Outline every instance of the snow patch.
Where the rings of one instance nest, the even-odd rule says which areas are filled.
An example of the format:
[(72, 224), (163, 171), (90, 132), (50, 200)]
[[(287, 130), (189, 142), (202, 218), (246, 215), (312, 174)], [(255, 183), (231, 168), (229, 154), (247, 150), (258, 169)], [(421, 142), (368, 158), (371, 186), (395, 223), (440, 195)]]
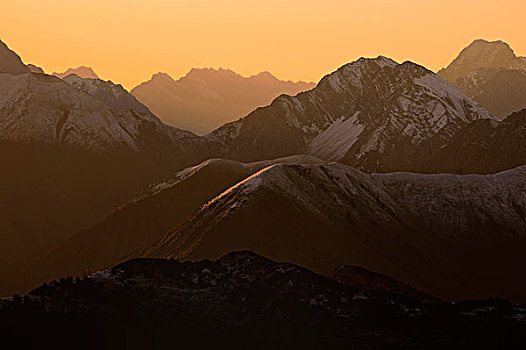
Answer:
[(330, 125), (327, 129), (322, 132), (311, 142), (310, 149), (310, 153), (318, 157), (332, 161), (340, 160), (356, 142), (365, 127), (364, 125), (360, 124), (357, 117), (360, 112), (356, 112), (352, 117), (347, 118), (344, 116), (338, 119)]

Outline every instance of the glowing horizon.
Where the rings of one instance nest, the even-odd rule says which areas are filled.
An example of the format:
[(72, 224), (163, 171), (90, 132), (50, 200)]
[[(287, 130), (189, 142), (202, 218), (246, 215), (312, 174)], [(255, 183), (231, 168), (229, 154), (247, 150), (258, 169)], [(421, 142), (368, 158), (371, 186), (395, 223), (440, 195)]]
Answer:
[(232, 0), (219, 2), (210, 0), (100, 0), (82, 1), (50, 0), (45, 2), (34, 0), (4, 0), (0, 5), (1, 39), (27, 63), (38, 65), (48, 73), (60, 72), (83, 65), (91, 67), (103, 79), (121, 83), (129, 90), (150, 78), (156, 72), (166, 72), (176, 79), (195, 67), (228, 68), (246, 77), (266, 70), (283, 80), (318, 82), (321, 77), (343, 65), (360, 57), (386, 56), (400, 62), (410, 60), (435, 71), (447, 65), (461, 50), (475, 39), (502, 40), (508, 43), (518, 55), (526, 54), (525, 26), (521, 17), (526, 9), (524, 0), (481, 1), (469, 0), (458, 1), (448, 0), (379, 0), (375, 2), (328, 0), (322, 3), (310, 0), (290, 0), (285, 3), (275, 0), (260, 1)]

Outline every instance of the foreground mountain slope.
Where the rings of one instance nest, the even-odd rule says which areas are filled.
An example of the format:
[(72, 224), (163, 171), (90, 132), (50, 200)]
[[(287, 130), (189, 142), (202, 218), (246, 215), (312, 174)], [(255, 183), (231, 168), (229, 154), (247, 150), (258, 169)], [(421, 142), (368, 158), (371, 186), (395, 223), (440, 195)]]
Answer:
[[(83, 89), (53, 76), (30, 72), (17, 55), (4, 46), (0, 47), (1, 66), (16, 66), (8, 72), (0, 73), (0, 163), (8, 165), (0, 173), (0, 230), (3, 235), (3, 243), (0, 247), (0, 256), (9, 263), (25, 261), (62, 240), (71, 232), (88, 224), (125, 200), (145, 186), (195, 161), (194, 155), (197, 150), (193, 143), (197, 136), (162, 124), (153, 114), (124, 90), (108, 82), (97, 81), (97, 89)], [(131, 106), (120, 105), (123, 96), (125, 101), (136, 101)], [(102, 90), (109, 93), (100, 94)]]
[(218, 257), (230, 251), (248, 249), (278, 260), (290, 261), (328, 275), (334, 267), (341, 264), (356, 265), (391, 276), (430, 294), (449, 299), (461, 299), (467, 297), (502, 296), (521, 300), (526, 294), (526, 284), (517, 279), (526, 264), (523, 252), (526, 247), (526, 166), (491, 176), (421, 175), (405, 173), (368, 175), (341, 164), (325, 165), (277, 165), (267, 168), (229, 189), (201, 208), (161, 240), (138, 255), (156, 257), (174, 257), (192, 260)]
[(174, 342), (183, 347), (202, 348), (273, 348), (280, 347), (308, 349), (329, 348), (399, 348), (502, 347), (519, 348), (525, 344), (525, 307), (498, 300), (461, 302), (453, 304), (424, 302), (408, 296), (382, 291), (367, 290), (367, 286), (346, 286), (291, 264), (273, 262), (250, 252), (235, 252), (216, 260), (188, 263), (159, 259), (140, 259), (127, 262), (82, 280), (67, 279), (42, 286), (23, 298), (0, 301), (0, 335), (4, 341), (28, 347), (67, 348), (74, 344), (78, 348), (93, 348), (162, 349), (173, 347)]
[(431, 150), (442, 147), (454, 133), (475, 120), (494, 118), (491, 114), (457, 89), (425, 68), (409, 62), (399, 64), (385, 57), (373, 59), (361, 59), (344, 66), (337, 71), (323, 78), (315, 89), (295, 96), (279, 96), (270, 106), (258, 109), (239, 121), (229, 123), (208, 135), (206, 139), (227, 155), (243, 161), (251, 161), (308, 153), (324, 159), (344, 162), (369, 172), (404, 170), (420, 170), (422, 162)]
[(145, 82), (134, 88), (131, 92), (167, 124), (192, 131), (199, 134), (205, 134), (226, 123), (237, 119), (246, 115), (258, 107), (268, 105), (273, 99), (282, 94), (294, 95), (302, 91), (308, 90), (314, 87), (313, 83), (282, 81), (267, 72), (249, 77), (243, 77), (230, 70), (220, 69), (192, 69), (188, 74), (180, 79), (175, 80), (165, 73), (160, 73), (153, 75), (150, 81)]
[(46, 281), (68, 275), (77, 276), (112, 266), (115, 262), (136, 251), (153, 244), (195, 210), (227, 189), (257, 171), (272, 164), (282, 163), (287, 164), (300, 164), (323, 163), (321, 160), (307, 156), (295, 156), (286, 158), (247, 164), (234, 161), (219, 159), (208, 160), (196, 166), (182, 170), (173, 176), (150, 186), (139, 195), (118, 207), (90, 226), (82, 230), (35, 261), (19, 269), (13, 269), (9, 275), (5, 274), (3, 278), (9, 286), (0, 290), (0, 295), (7, 295), (17, 292), (29, 290)]
[(526, 107), (526, 59), (522, 57), (517, 57), (509, 45), (501, 41), (491, 42), (483, 40), (476, 40), (461, 52), (457, 58), (446, 68), (439, 71), (438, 75), (449, 81), (502, 120), (510, 114)]
[(509, 116), (502, 121), (484, 120), (476, 121), (457, 133), (448, 143), (445, 147), (435, 151), (430, 158), (425, 168), (427, 172), (447, 172), (461, 174), (471, 173), (488, 174), (514, 168), (526, 164), (526, 109)]

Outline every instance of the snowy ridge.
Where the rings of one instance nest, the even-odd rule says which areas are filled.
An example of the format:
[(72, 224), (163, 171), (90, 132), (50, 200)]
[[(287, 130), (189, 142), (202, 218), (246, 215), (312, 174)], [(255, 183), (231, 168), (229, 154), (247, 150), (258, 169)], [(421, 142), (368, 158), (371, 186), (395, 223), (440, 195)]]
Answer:
[[(323, 78), (315, 89), (292, 96), (283, 95), (274, 100), (270, 106), (258, 109), (242, 119), (224, 126), (206, 136), (207, 140), (223, 144), (227, 155), (244, 160), (251, 160), (281, 157), (288, 154), (308, 153), (332, 161), (341, 161), (367, 171), (417, 170), (410, 167), (434, 148), (443, 146), (452, 135), (475, 120), (495, 118), (490, 113), (453, 86), (425, 68), (410, 62), (399, 63), (381, 56), (374, 59), (362, 58), (346, 65)], [(439, 140), (427, 147), (427, 143), (439, 136)], [(407, 158), (396, 162), (391, 159), (403, 157)], [(393, 169), (395, 163), (400, 165), (401, 169)], [(414, 163), (409, 161), (409, 157), (415, 159)]]
[(489, 176), (481, 175), (430, 175), (406, 173), (380, 174), (366, 174), (344, 164), (333, 163), (326, 165), (294, 165), (278, 164), (267, 168), (233, 186), (195, 212), (146, 251), (146, 257), (173, 257), (188, 260), (213, 259), (231, 250), (248, 249), (278, 260), (292, 260), (319, 273), (327, 273), (339, 264), (355, 264), (382, 273), (387, 274), (438, 297), (457, 299), (468, 296), (485, 297), (492, 295), (523, 299), (526, 283), (516, 283), (526, 261), (523, 253), (526, 245), (526, 166)]
[(94, 79), (82, 79), (72, 74), (63, 81), (52, 76), (29, 73), (17, 75), (1, 74), (0, 85), (0, 139), (32, 144), (37, 143), (53, 144), (99, 152), (127, 149), (138, 152), (142, 147), (141, 139), (142, 129), (149, 124), (159, 135), (159, 139), (164, 139), (169, 143), (181, 136), (192, 136), (193, 134), (165, 126), (131, 95), (120, 86)]
[[(333, 215), (345, 217), (347, 204), (339, 199), (340, 193), (332, 197), (333, 202), (326, 202), (327, 194), (317, 192), (327, 188), (328, 182), (334, 183), (333, 189), (347, 196), (363, 196), (365, 187), (369, 194), (381, 199), (394, 212), (409, 213), (417, 218), (422, 226), (429, 227), (443, 235), (458, 235), (471, 230), (479, 225), (499, 225), (509, 235), (518, 234), (526, 238), (526, 222), (523, 217), (526, 211), (526, 166), (491, 175), (457, 175), (447, 174), (427, 175), (408, 173), (398, 173), (369, 175), (358, 171), (351, 167), (338, 163), (332, 163), (328, 165), (303, 165), (275, 164), (261, 170), (225, 191), (200, 209), (205, 212), (213, 203), (215, 208), (238, 207), (247, 201), (258, 188), (263, 187), (267, 190), (292, 198), (306, 210), (321, 216)], [(380, 222), (382, 213), (377, 213)], [(305, 177), (304, 173), (308, 174), (308, 183)]]

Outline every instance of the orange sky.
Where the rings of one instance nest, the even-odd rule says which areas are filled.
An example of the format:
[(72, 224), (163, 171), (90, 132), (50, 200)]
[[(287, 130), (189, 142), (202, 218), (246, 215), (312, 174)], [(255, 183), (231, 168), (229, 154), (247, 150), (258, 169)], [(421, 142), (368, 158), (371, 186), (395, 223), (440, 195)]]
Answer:
[(69, 66), (89, 65), (103, 78), (121, 83), (129, 89), (151, 77), (152, 73), (163, 71), (177, 78), (193, 67), (226, 67), (246, 76), (267, 70), (284, 79), (318, 81), (320, 77), (346, 63), (362, 56), (386, 55), (400, 61), (408, 59), (436, 70), (447, 64), (465, 46), (475, 38), (500, 39), (508, 42), (517, 54), (526, 55), (526, 41), (525, 0), (365, 0), (361, 1), (347, 0), (114, 0), (0, 0), (0, 38), (21, 55), (25, 62), (40, 65), (46, 72), (63, 71)]

